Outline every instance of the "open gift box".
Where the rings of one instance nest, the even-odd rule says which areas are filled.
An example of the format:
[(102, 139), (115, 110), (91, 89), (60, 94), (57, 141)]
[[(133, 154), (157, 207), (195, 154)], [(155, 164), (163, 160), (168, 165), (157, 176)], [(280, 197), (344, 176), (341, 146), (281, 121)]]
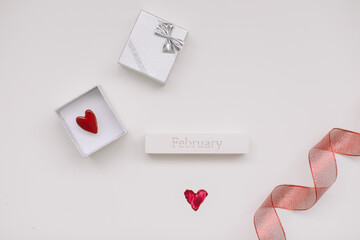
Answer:
[[(95, 152), (126, 134), (126, 131), (123, 125), (113, 112), (100, 87), (101, 86), (97, 86), (57, 109), (56, 112), (61, 122), (80, 153), (82, 157), (86, 157)], [(77, 117), (82, 118), (87, 110), (91, 110), (95, 115), (95, 125), (97, 122), (97, 133), (93, 133), (83, 129), (77, 122)]]

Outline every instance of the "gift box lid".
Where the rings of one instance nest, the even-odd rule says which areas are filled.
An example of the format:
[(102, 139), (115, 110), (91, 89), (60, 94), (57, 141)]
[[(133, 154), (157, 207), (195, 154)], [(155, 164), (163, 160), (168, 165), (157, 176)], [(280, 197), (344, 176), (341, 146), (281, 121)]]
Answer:
[(188, 31), (151, 14), (142, 10), (139, 15), (134, 27), (127, 42), (119, 59), (119, 63), (124, 66), (143, 74), (165, 85), (165, 83), (176, 59), (184, 44)]

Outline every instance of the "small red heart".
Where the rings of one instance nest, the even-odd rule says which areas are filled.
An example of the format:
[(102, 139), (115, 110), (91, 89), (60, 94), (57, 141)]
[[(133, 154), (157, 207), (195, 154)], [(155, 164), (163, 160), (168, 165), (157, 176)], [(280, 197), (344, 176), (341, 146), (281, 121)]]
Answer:
[(76, 121), (79, 126), (86, 131), (96, 134), (97, 134), (98, 130), (97, 121), (95, 114), (89, 109), (85, 111), (85, 115), (84, 117), (80, 116), (76, 118)]
[(191, 190), (186, 190), (184, 193), (185, 197), (193, 209), (193, 210), (197, 211), (198, 210), (200, 206), (208, 195), (208, 193), (204, 190), (199, 190), (196, 194)]

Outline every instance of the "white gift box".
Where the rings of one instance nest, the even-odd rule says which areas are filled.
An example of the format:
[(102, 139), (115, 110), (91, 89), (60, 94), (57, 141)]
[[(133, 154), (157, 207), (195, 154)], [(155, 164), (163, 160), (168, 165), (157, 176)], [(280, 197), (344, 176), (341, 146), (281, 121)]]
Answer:
[(187, 35), (188, 31), (175, 25), (165, 21), (153, 15), (142, 10), (139, 15), (135, 25), (119, 59), (119, 63), (126, 67), (127, 67), (145, 75), (165, 85), (168, 76)]
[[(101, 86), (96, 86), (68, 103), (57, 109), (56, 112), (61, 122), (80, 153), (82, 157), (86, 157), (95, 152), (119, 138), (125, 134), (126, 134), (126, 130), (124, 129), (123, 125), (113, 112), (100, 87)], [(89, 109), (94, 112), (97, 122), (98, 130), (97, 134), (85, 131), (77, 124), (76, 119), (78, 117), (84, 116), (87, 109)]]

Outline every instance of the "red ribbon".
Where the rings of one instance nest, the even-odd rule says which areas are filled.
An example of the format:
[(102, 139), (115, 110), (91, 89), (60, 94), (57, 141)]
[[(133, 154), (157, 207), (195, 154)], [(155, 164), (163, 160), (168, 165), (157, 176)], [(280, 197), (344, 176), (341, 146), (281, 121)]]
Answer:
[(309, 209), (315, 205), (315, 204), (331, 186), (336, 181), (337, 175), (337, 168), (335, 154), (351, 156), (360, 156), (360, 133), (334, 128), (324, 138), (309, 151), (308, 158), (314, 184), (314, 187), (309, 187), (294, 185), (280, 185), (275, 188), (256, 212), (254, 216), (254, 223), (256, 232), (259, 240), (286, 240), (285, 233), (277, 213), (276, 208), (286, 209), (290, 210), (301, 211)]

